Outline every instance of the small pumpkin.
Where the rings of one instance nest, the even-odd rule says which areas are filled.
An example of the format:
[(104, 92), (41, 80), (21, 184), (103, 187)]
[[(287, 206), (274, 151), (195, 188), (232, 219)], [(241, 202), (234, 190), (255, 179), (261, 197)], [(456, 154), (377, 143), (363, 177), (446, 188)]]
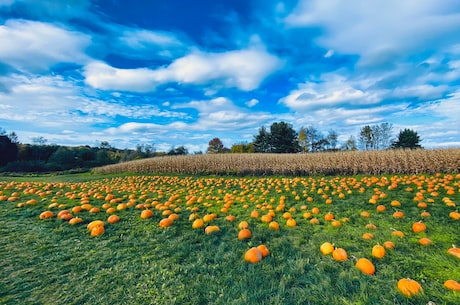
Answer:
[(269, 228), (273, 230), (277, 230), (275, 231), (279, 230), (279, 223), (275, 221), (273, 221), (269, 223)]
[(393, 213), (393, 218), (397, 218), (399, 219), (404, 218), (404, 213), (401, 211), (397, 211)]
[(196, 229), (200, 228), (204, 226), (204, 221), (202, 219), (198, 218), (199, 219), (195, 219), (192, 224), (192, 228), (195, 229)]
[(374, 238), (374, 234), (370, 233), (364, 233), (362, 236), (362, 238), (366, 240), (370, 240)]
[(420, 238), (418, 242), (419, 242), (420, 245), (426, 246), (431, 245), (432, 241), (429, 239), (425, 237), (424, 238)]
[(87, 225), (87, 229), (91, 231), (94, 227), (102, 226), (102, 227), (104, 226), (104, 222), (101, 220), (95, 220), (91, 222)]
[(269, 255), (270, 253), (270, 252), (266, 245), (262, 244), (258, 246), (257, 245), (257, 249), (261, 252), (263, 258)]
[(394, 242), (390, 241), (385, 241), (383, 244), (383, 246), (387, 249), (391, 249), (395, 248), (395, 246)]
[(220, 227), (216, 225), (210, 225), (212, 226), (207, 226), (205, 229), (205, 234), (209, 235), (215, 232), (216, 232), (220, 231)]
[(423, 291), (423, 289), (420, 284), (416, 281), (409, 278), (403, 278), (398, 281), (397, 286), (398, 290), (404, 295), (409, 298), (413, 296), (415, 296), (419, 294)]
[(91, 229), (91, 236), (93, 237), (98, 236), (104, 234), (105, 231), (104, 226), (96, 226)]
[(347, 251), (342, 248), (337, 248), (332, 252), (332, 256), (334, 260), (339, 261), (344, 261), (348, 259)]
[(324, 242), (320, 247), (320, 251), (323, 255), (327, 255), (331, 254), (334, 250), (334, 245), (329, 242)]
[(457, 211), (453, 211), (449, 213), (449, 217), (452, 219), (456, 220), (460, 220), (460, 213)]
[(355, 265), (359, 270), (365, 274), (370, 275), (376, 274), (375, 273), (375, 267), (373, 263), (369, 260), (365, 258), (362, 258), (358, 259)]
[(238, 228), (241, 229), (245, 229), (249, 228), (249, 223), (246, 221), (242, 221), (238, 224)]
[(453, 244), (451, 249), (450, 247), (447, 252), (448, 252), (448, 254), (452, 255), (460, 259), (460, 248), (458, 248), (454, 245)]
[(386, 253), (385, 249), (382, 245), (378, 244), (374, 246), (373, 245), (372, 252), (372, 256), (376, 258), (380, 259), (384, 257)]
[(169, 218), (162, 218), (164, 219), (160, 220), (159, 225), (160, 227), (165, 228), (171, 226), (173, 222), (173, 219)]
[(250, 230), (248, 229), (243, 229), (238, 232), (238, 239), (241, 240), (248, 239), (250, 238), (252, 234)]
[(120, 221), (120, 217), (114, 214), (113, 214), (109, 216), (107, 220), (108, 223), (111, 224), (118, 223)]
[(39, 217), (41, 220), (46, 219), (52, 218), (54, 215), (54, 213), (50, 211), (46, 211), (42, 212), (39, 216)]
[(447, 289), (455, 291), (460, 291), (460, 284), (454, 280), (450, 279), (448, 280), (446, 280), (444, 284), (444, 287)]
[(144, 211), (143, 209), (140, 215), (140, 218), (145, 219), (153, 217), (154, 214), (152, 210), (146, 209)]
[(412, 230), (414, 233), (418, 233), (423, 232), (426, 230), (426, 225), (420, 221), (418, 222), (416, 222), (412, 224)]
[(263, 257), (262, 253), (257, 247), (253, 247), (248, 250), (245, 253), (244, 257), (245, 261), (253, 264), (257, 263), (261, 261)]
[(293, 218), (291, 218), (286, 221), (286, 226), (291, 227), (295, 227), (297, 224), (295, 219)]

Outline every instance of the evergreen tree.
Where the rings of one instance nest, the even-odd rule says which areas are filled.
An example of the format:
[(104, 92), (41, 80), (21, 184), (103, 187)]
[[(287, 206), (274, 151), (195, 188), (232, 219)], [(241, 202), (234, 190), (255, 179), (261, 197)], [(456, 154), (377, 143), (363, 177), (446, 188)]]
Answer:
[(414, 131), (410, 129), (405, 129), (399, 132), (398, 139), (392, 144), (392, 148), (407, 148), (411, 149), (422, 148), (420, 144), (420, 138), (416, 131)]

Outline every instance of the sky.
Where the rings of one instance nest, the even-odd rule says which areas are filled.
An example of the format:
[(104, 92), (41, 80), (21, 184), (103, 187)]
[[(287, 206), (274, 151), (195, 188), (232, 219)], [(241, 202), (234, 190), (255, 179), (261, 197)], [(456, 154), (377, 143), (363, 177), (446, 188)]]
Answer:
[(405, 128), (417, 131), (424, 148), (460, 147), (460, 0), (347, 0), (301, 0), (297, 1), (257, 0), (40, 0), (0, 0), (0, 129), (17, 133), (20, 143), (32, 143), (41, 136), (50, 144), (74, 146), (82, 145), (97, 146), (104, 141), (117, 148), (134, 148), (138, 145), (153, 145), (157, 151), (166, 151), (182, 145), (191, 153), (206, 150), (210, 140), (218, 136), (227, 148), (234, 144), (251, 142), (262, 126), (269, 128), (273, 122), (288, 122), (297, 132), (302, 127), (312, 126), (325, 135), (332, 130), (338, 134), (339, 143), (343, 143), (351, 136), (357, 138), (362, 126), (392, 123), (395, 138)]

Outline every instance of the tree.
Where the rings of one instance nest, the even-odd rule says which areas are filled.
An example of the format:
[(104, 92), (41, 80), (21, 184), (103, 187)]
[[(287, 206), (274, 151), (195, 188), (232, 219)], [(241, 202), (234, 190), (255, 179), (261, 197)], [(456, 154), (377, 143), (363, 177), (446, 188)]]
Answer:
[(230, 149), (231, 153), (254, 153), (254, 147), (253, 143), (241, 143), (239, 144), (233, 144)]
[(305, 129), (302, 127), (299, 132), (297, 139), (302, 153), (303, 151), (304, 153), (308, 152), (308, 140), (307, 138)]
[(263, 125), (259, 130), (259, 134), (255, 136), (254, 141), (253, 139), (254, 151), (256, 152), (263, 153), (267, 153), (272, 151), (272, 148), (270, 142), (271, 142), (270, 138), (270, 134)]
[(393, 148), (407, 148), (411, 149), (422, 148), (420, 144), (420, 138), (416, 131), (414, 131), (410, 129), (403, 129), (405, 130), (401, 130), (396, 141), (393, 142), (392, 147)]
[(329, 146), (329, 149), (335, 150), (337, 145), (338, 137), (338, 135), (336, 131), (332, 130), (330, 130), (326, 138), (327, 141)]
[(359, 141), (360, 145), (363, 150), (371, 150), (373, 147), (373, 132), (371, 126), (367, 125), (360, 130), (359, 139)]
[(300, 147), (297, 138), (297, 134), (290, 124), (285, 123), (287, 122), (282, 122), (276, 123), (276, 122), (271, 125), (270, 130), (270, 143), (272, 147), (272, 151), (275, 153), (296, 153), (300, 151)]
[(219, 138), (213, 138), (213, 139), (209, 141), (207, 151), (207, 153), (212, 153), (210, 154), (217, 153), (221, 153), (225, 152), (225, 148), (222, 142)]
[(188, 154), (188, 150), (183, 146), (180, 146), (176, 148), (172, 148), (167, 154), (168, 155), (186, 155)]
[(346, 142), (343, 145), (342, 149), (348, 151), (354, 151), (358, 150), (355, 138), (352, 136), (350, 136)]
[(9, 137), (4, 135), (0, 135), (0, 166), (3, 166), (10, 162), (14, 161), (17, 159), (18, 149), (17, 145), (11, 141)]

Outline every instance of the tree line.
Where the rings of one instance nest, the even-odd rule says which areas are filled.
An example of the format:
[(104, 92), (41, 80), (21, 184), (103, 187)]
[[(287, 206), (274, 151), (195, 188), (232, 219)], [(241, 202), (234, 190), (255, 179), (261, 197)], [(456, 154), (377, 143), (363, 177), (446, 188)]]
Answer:
[(417, 132), (410, 129), (401, 130), (396, 138), (393, 138), (393, 126), (389, 123), (383, 123), (376, 125), (367, 125), (361, 128), (357, 139), (351, 135), (343, 144), (338, 142), (339, 135), (336, 131), (331, 130), (325, 135), (313, 126), (301, 127), (297, 133), (291, 125), (285, 122), (274, 122), (268, 130), (264, 125), (260, 128), (258, 133), (250, 143), (243, 143), (233, 144), (230, 148), (226, 148), (219, 138), (213, 138), (208, 144), (207, 153), (307, 153), (328, 151), (365, 150), (375, 150), (394, 149), (401, 148), (410, 149), (423, 148), (420, 144), (421, 140)]
[[(290, 124), (282, 121), (273, 123), (268, 129), (263, 125), (250, 143), (235, 143), (229, 149), (225, 147), (219, 138), (214, 138), (209, 141), (206, 153), (310, 153), (326, 151), (351, 150), (377, 150), (393, 148), (421, 148), (420, 139), (416, 131), (409, 129), (401, 130), (397, 138), (393, 139), (392, 125), (388, 123), (362, 127), (357, 138), (351, 136), (343, 143), (338, 142), (339, 134), (332, 129), (325, 135), (313, 126), (301, 127), (297, 133)], [(96, 147), (86, 146), (73, 147), (48, 144), (46, 139), (39, 137), (33, 139), (33, 144), (21, 144), (15, 132), (8, 133), (0, 128), (0, 172), (43, 172), (73, 170), (79, 170), (84, 171), (94, 167), (145, 158), (169, 155), (186, 155), (190, 152), (183, 146), (173, 147), (167, 152), (157, 152), (154, 145), (144, 145), (138, 144), (135, 149), (120, 149), (113, 147), (107, 142), (100, 142)], [(198, 154), (203, 152), (194, 152)]]

